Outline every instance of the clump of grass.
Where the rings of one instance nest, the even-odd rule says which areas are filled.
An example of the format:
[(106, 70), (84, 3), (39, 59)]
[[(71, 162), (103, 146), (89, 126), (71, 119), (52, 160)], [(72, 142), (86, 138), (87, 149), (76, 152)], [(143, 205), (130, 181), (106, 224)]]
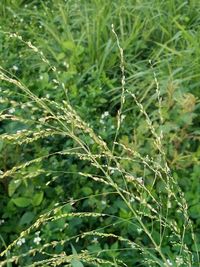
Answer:
[[(196, 243), (192, 224), (188, 215), (188, 208), (184, 195), (175, 179), (171, 174), (166, 157), (165, 149), (162, 142), (165, 137), (157, 128), (142, 104), (134, 93), (126, 88), (124, 53), (113, 25), (112, 30), (115, 36), (120, 56), (121, 82), (120, 107), (118, 111), (115, 136), (111, 148), (109, 144), (90, 127), (79, 115), (74, 107), (66, 100), (61, 103), (43, 97), (39, 97), (17, 78), (0, 66), (0, 78), (3, 85), (7, 84), (10, 94), (6, 97), (12, 99), (13, 95), (12, 90), (21, 90), (23, 105), (27, 106), (29, 102), (37, 111), (34, 118), (27, 118), (27, 114), (21, 112), (19, 117), (14, 110), (11, 114), (4, 110), (0, 115), (1, 120), (8, 120), (19, 121), (28, 129), (14, 133), (6, 133), (1, 136), (2, 140), (12, 144), (25, 145), (33, 143), (40, 139), (58, 136), (73, 140), (73, 146), (40, 157), (25, 161), (1, 173), (1, 179), (8, 177), (14, 180), (26, 180), (36, 178), (27, 167), (41, 162), (52, 157), (61, 155), (67, 159), (73, 157), (91, 166), (91, 173), (78, 172), (79, 177), (83, 177), (104, 186), (107, 192), (101, 193), (114, 201), (111, 196), (115, 195), (119, 196), (127, 210), (129, 215), (126, 219), (112, 214), (100, 213), (94, 211), (79, 211), (79, 204), (83, 199), (72, 200), (67, 203), (59, 203), (50, 210), (43, 212), (34, 223), (22, 232), (19, 237), (10, 243), (0, 255), (2, 258), (9, 254), (9, 259), (4, 258), (0, 264), (2, 266), (14, 262), (21, 262), (32, 259), (30, 266), (59, 266), (63, 264), (71, 266), (80, 266), (84, 263), (93, 266), (128, 266), (123, 256), (125, 250), (139, 251), (143, 266), (194, 266), (199, 263), (198, 251), (193, 252), (185, 240), (186, 232), (191, 242)], [(82, 218), (83, 224), (89, 220), (95, 220), (99, 222), (105, 218), (110, 218), (110, 224), (98, 227), (83, 230), (77, 235), (67, 236), (63, 239), (46, 242), (37, 248), (30, 248), (20, 256), (17, 252), (19, 241), (24, 239), (30, 242), (33, 236), (38, 230), (42, 231), (48, 223), (65, 218), (67, 228), (70, 218)], [(123, 126), (122, 116), (126, 95), (132, 98), (134, 103), (144, 118), (151, 137), (153, 152), (143, 155), (127, 144), (120, 142), (119, 138), (120, 130)], [(120, 243), (119, 247), (110, 251), (118, 251), (120, 256), (108, 257), (106, 249), (91, 252), (84, 247), (84, 243), (90, 243), (93, 237), (97, 238), (101, 244), (107, 239), (112, 238)], [(15, 38), (27, 46), (31, 52), (36, 53), (55, 75), (54, 80), (65, 91), (65, 86), (61, 83), (56, 75), (57, 69), (51, 65), (42, 52), (30, 42), (26, 42), (19, 34), (9, 34), (10, 38)], [(163, 122), (162, 115), (162, 105), (158, 80), (153, 69), (153, 76), (158, 103), (159, 124)], [(135, 230), (135, 236), (125, 237), (118, 233), (117, 225), (123, 225), (124, 221)], [(68, 247), (72, 242), (82, 246), (78, 253), (73, 246), (70, 255)], [(77, 209), (72, 212), (66, 212), (65, 207), (69, 204)], [(55, 248), (60, 244), (67, 249), (59, 253)], [(141, 176), (141, 172), (144, 168), (148, 171), (145, 177)], [(110, 232), (110, 225), (117, 231)], [(99, 197), (92, 194), (88, 198)], [(47, 186), (52, 181), (48, 179)], [(37, 255), (42, 256), (38, 261)], [(168, 249), (164, 250), (165, 245)]]

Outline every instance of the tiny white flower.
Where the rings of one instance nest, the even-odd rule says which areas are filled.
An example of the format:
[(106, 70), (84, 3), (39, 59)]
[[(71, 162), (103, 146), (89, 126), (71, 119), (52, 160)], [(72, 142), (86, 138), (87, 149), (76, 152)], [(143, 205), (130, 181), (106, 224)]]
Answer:
[(98, 243), (98, 240), (95, 236), (92, 241), (92, 243)]
[(103, 119), (109, 116), (109, 112), (107, 111), (106, 111), (101, 115), (101, 119)]
[(105, 123), (104, 120), (100, 119), (100, 123), (103, 124)]
[(19, 246), (23, 245), (25, 242), (25, 238), (22, 238), (18, 240), (16, 244)]
[(142, 233), (142, 229), (140, 228), (138, 228), (137, 231), (140, 235)]
[(5, 220), (3, 219), (1, 220), (0, 221), (0, 225), (4, 224), (5, 222)]
[(11, 114), (13, 114), (15, 112), (15, 108), (10, 108), (8, 112)]
[(43, 80), (43, 76), (41, 74), (39, 78), (41, 80)]
[(125, 120), (126, 115), (121, 115), (121, 122), (123, 122), (124, 118)]
[(39, 236), (40, 232), (41, 231), (38, 231), (34, 234), (37, 236)]
[(33, 242), (38, 245), (40, 244), (41, 238), (38, 236), (34, 238)]
[(102, 205), (106, 205), (107, 204), (105, 200), (103, 200), (101, 201)]
[(113, 169), (111, 169), (110, 173), (113, 174), (114, 174), (115, 170)]
[(13, 65), (12, 69), (15, 71), (18, 71), (19, 68), (17, 67), (19, 66)]
[(63, 65), (68, 69), (69, 68), (69, 64), (66, 62), (64, 62)]
[(102, 115), (101, 117), (104, 118), (109, 116), (109, 112), (107, 111), (105, 111)]

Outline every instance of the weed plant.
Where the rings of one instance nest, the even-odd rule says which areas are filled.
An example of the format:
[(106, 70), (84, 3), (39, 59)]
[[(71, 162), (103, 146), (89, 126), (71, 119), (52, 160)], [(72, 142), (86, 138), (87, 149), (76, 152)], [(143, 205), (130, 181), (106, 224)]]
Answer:
[[(52, 44), (46, 46), (47, 50), (43, 52), (39, 47), (34, 45), (35, 40), (27, 41), (22, 32), (14, 33), (2, 29), (1, 35), (5, 42), (10, 42), (20, 50), (20, 66), (33, 62), (24, 76), (18, 66), (13, 64), (12, 70), (1, 65), (0, 69), (2, 110), (0, 116), (4, 131), (1, 135), (2, 162), (1, 181), (10, 199), (7, 204), (3, 219), (10, 221), (19, 208), (22, 215), (15, 231), (7, 225), (2, 227), (6, 234), (1, 234), (2, 246), (0, 266), (107, 266), (200, 266), (198, 238), (186, 197), (177, 174), (172, 171), (173, 165), (183, 168), (180, 161), (186, 156), (181, 153), (172, 156), (181, 145), (171, 132), (179, 128), (182, 135), (187, 134), (184, 127), (169, 124), (167, 116), (174, 115), (178, 109), (169, 114), (174, 104), (173, 96), (175, 84), (185, 74), (185, 83), (197, 77), (197, 65), (194, 61), (194, 73), (187, 75), (188, 68), (176, 69), (176, 73), (171, 73), (177, 63), (174, 57), (180, 58), (180, 63), (184, 53), (195, 53), (198, 59), (197, 41), (190, 39), (192, 33), (186, 32), (180, 23), (180, 17), (174, 15), (175, 10), (184, 10), (196, 13), (186, 4), (175, 5), (172, 0), (162, 3), (156, 0), (152, 8), (148, 2), (141, 6), (134, 1), (125, 1), (124, 5), (114, 0), (115, 12), (103, 1), (86, 2), (78, 1), (74, 4), (59, 1), (58, 5), (54, 5), (57, 16), (51, 12), (51, 2), (41, 3), (36, 8), (41, 8), (45, 13), (40, 12), (36, 18), (44, 22), (42, 26), (53, 37)], [(183, 121), (190, 120), (186, 128), (192, 123), (195, 113), (196, 97), (191, 93), (186, 93), (181, 99), (184, 103)], [(107, 102), (97, 88), (104, 83), (112, 100), (112, 108), (104, 111), (98, 120), (98, 113)], [(164, 23), (167, 17), (162, 13), (165, 7), (171, 9), (170, 16), (174, 16), (174, 24), (180, 30), (179, 34), (172, 31), (174, 26)], [(154, 32), (155, 42), (159, 48), (151, 53), (151, 43), (146, 47), (142, 45), (142, 39)], [(177, 78), (159, 83), (159, 78), (167, 64), (172, 77)], [(157, 66), (163, 51), (167, 51), (163, 60), (160, 73)], [(94, 101), (84, 99), (90, 91), (99, 99)], [(143, 20), (142, 14), (150, 10), (151, 19)], [(132, 25), (132, 16), (129, 9), (139, 12)], [(134, 62), (143, 50), (146, 60), (141, 57), (136, 66)], [(22, 12), (25, 17), (35, 13), (28, 9)], [(190, 165), (198, 160), (198, 154), (188, 161)], [(80, 16), (68, 27), (78, 10)], [(56, 28), (61, 17), (63, 30)], [(170, 146), (170, 141), (179, 147), (175, 151)], [(135, 57), (131, 59), (131, 50), (134, 45)], [(157, 15), (161, 21), (160, 29), (156, 23)], [(189, 45), (185, 51), (182, 45), (188, 41)], [(97, 83), (94, 88), (89, 87), (91, 81)], [(187, 37), (181, 42), (180, 32)], [(90, 118), (95, 109), (95, 121)], [(42, 36), (38, 36), (38, 41), (45, 42)], [(163, 87), (167, 83), (167, 97)], [(84, 72), (79, 71), (79, 65), (84, 67)], [(145, 31), (140, 40), (141, 29)], [(157, 65), (147, 59), (158, 61)], [(155, 40), (161, 36), (161, 43)], [(88, 91), (82, 92), (86, 88), (84, 84), (88, 86)], [(100, 12), (95, 14), (93, 7)], [(69, 63), (65, 61), (65, 57), (69, 58)], [(30, 32), (25, 35), (35, 36)], [(193, 52), (188, 47), (194, 46)], [(56, 51), (62, 48), (65, 52)], [(114, 63), (114, 71), (110, 70)], [(120, 25), (115, 30), (115, 24)], [(84, 20), (85, 24), (79, 29)], [(55, 51), (51, 47), (56, 46)]]

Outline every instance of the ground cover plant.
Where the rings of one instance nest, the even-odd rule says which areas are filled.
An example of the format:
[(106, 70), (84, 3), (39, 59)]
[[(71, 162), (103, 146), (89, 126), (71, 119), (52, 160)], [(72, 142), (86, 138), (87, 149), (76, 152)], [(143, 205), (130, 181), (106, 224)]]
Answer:
[(86, 1), (82, 0), (64, 1), (12, 1), (4, 0), (1, 5), (0, 52), (1, 57), (0, 72), (0, 152), (0, 196), (1, 200), (0, 221), (0, 266), (159, 266), (200, 266), (199, 252), (200, 248), (199, 155), (199, 68), (200, 64), (199, 43), (199, 18), (200, 4), (196, 1), (127, 0), (110, 2), (102, 0)]

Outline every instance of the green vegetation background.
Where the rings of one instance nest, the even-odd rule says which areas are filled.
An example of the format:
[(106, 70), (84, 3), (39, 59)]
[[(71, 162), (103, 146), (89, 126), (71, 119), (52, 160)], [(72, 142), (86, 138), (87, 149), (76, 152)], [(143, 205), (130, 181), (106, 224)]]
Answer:
[[(200, 149), (199, 145), (200, 133), (199, 125), (200, 69), (200, 1), (142, 0), (106, 1), (102, 0), (46, 1), (9, 1), (3, 0), (0, 4), (0, 65), (19, 79), (38, 97), (52, 100), (59, 104), (68, 100), (77, 112), (111, 148), (115, 135), (117, 120), (117, 113), (120, 107), (121, 87), (120, 53), (110, 24), (114, 25), (124, 52), (126, 88), (137, 96), (158, 129), (163, 131), (167, 161), (173, 175), (177, 180), (187, 200), (189, 214), (192, 221), (197, 240), (197, 246), (200, 251), (200, 185), (199, 181), (200, 167), (199, 163)], [(53, 135), (42, 139), (36, 137), (34, 142), (21, 144), (19, 139), (17, 143), (5, 138), (0, 139), (0, 169), (2, 173), (16, 166), (36, 158), (44, 157), (43, 161), (28, 165), (25, 170), (15, 174), (15, 180), (12, 175), (0, 180), (0, 247), (2, 251), (44, 212), (54, 207), (56, 203), (70, 202), (65, 211), (88, 211), (113, 214), (128, 221), (132, 217), (120, 197), (113, 195), (106, 196), (108, 189), (105, 185), (96, 183), (78, 173), (94, 173), (96, 169), (85, 161), (72, 156), (54, 155), (55, 152), (75, 146), (70, 138)], [(16, 245), (17, 254), (25, 253), (28, 249), (71, 236), (95, 227), (99, 228), (111, 224), (108, 231), (130, 238), (135, 230), (125, 221), (114, 231), (111, 218), (101, 219), (74, 218), (67, 221), (63, 219), (49, 223), (37, 233), (31, 233), (25, 243)], [(20, 133), (25, 129), (34, 129), (41, 114), (38, 108), (25, 96), (11, 84), (2, 83), (0, 89), (0, 114), (16, 115), (30, 121), (28, 128), (18, 121), (0, 120), (0, 134)], [(149, 155), (159, 159), (153, 149), (146, 122), (130, 95), (125, 94), (126, 99), (123, 111), (123, 123), (119, 132), (118, 141), (143, 155)], [(119, 244), (113, 236), (101, 241), (96, 238), (84, 243), (72, 241), (73, 245), (78, 252), (83, 248), (94, 251), (108, 250), (106, 258), (121, 259), (129, 266), (158, 266), (145, 263), (139, 252), (117, 251)], [(51, 72), (49, 66), (43, 61), (38, 53), (34, 53), (22, 42), (8, 36), (14, 32), (22, 36), (24, 40), (29, 41), (42, 51), (51, 64), (57, 67), (56, 74)], [(162, 105), (163, 124), (159, 126), (154, 71), (159, 82)], [(45, 256), (38, 255), (21, 259), (20, 265), (6, 265), (9, 266), (26, 266)], [(162, 249), (173, 259), (176, 253), (171, 251), (170, 246), (167, 242)], [(136, 238), (144, 244), (148, 244), (148, 240), (141, 234)], [(194, 251), (194, 244), (186, 234), (186, 243)], [(56, 253), (61, 253), (64, 248), (62, 244), (56, 247)], [(71, 263), (73, 267), (81, 267), (81, 262), (75, 261)], [(73, 204), (73, 200), (85, 198), (80, 204)], [(130, 163), (123, 161), (123, 166), (131, 169)], [(81, 136), (86, 142), (91, 143), (87, 136)], [(162, 184), (157, 183), (157, 190), (162, 190)], [(140, 176), (146, 175), (142, 168)], [(140, 166), (133, 166), (138, 168), (137, 172), (140, 173)], [(65, 251), (71, 251), (71, 247), (67, 247)], [(171, 213), (176, 214), (175, 206)], [(149, 62), (152, 61), (153, 69)]]

